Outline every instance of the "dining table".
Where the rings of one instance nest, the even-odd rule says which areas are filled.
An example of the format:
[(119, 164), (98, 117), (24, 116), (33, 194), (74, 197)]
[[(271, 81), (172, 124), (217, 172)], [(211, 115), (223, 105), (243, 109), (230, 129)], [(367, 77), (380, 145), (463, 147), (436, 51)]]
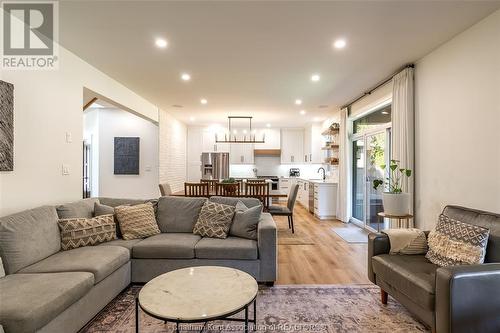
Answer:
[[(181, 191), (177, 191), (170, 194), (171, 196), (184, 197), (186, 196), (184, 190), (179, 190)], [(269, 198), (285, 198), (289, 195), (285, 194), (268, 194)], [(235, 194), (231, 196), (233, 197), (257, 197), (254, 195), (250, 195), (243, 193), (239, 193), (241, 194)], [(209, 195), (207, 196), (215, 196), (217, 195), (215, 191), (210, 191)]]

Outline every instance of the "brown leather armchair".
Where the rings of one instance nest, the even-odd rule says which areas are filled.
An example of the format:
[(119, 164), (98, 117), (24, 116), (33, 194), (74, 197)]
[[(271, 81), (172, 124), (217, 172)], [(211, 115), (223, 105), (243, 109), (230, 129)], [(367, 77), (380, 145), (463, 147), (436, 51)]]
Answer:
[(464, 222), (488, 228), (490, 232), (484, 264), (447, 267), (440, 267), (427, 260), (424, 255), (389, 255), (390, 243), (387, 235), (380, 233), (370, 233), (368, 243), (368, 276), (370, 280), (381, 288), (381, 296), (383, 304), (387, 302), (387, 294), (392, 296), (430, 327), (433, 332), (441, 333), (490, 332), (500, 332), (500, 214), (485, 212), (457, 206), (446, 206), (442, 213), (451, 218)]

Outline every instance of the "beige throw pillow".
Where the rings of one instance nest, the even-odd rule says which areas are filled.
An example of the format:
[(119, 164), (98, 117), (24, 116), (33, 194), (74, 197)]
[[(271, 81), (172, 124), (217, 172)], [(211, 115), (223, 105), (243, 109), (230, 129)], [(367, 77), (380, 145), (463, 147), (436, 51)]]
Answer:
[(80, 247), (95, 245), (104, 242), (110, 241), (116, 239), (116, 225), (114, 221), (113, 215), (104, 215), (92, 218), (76, 218), (62, 219), (58, 221), (61, 237), (61, 248), (64, 250), (68, 250)]
[(143, 238), (158, 234), (160, 233), (155, 217), (154, 209), (152, 203), (147, 203), (131, 206), (121, 206), (115, 207), (115, 214), (119, 224), (123, 239), (127, 240), (134, 239)]
[(453, 219), (441, 214), (435, 229), (430, 232), (428, 238), (429, 251), (427, 252), (426, 256), (431, 262), (440, 266), (448, 266), (470, 264), (479, 264), (483, 263), (486, 252), (486, 248), (489, 235), (489, 229), (466, 223)]
[(230, 229), (235, 210), (234, 206), (222, 204), (206, 201), (201, 210), (197, 221), (193, 229), (193, 233), (204, 237), (221, 238), (226, 238)]

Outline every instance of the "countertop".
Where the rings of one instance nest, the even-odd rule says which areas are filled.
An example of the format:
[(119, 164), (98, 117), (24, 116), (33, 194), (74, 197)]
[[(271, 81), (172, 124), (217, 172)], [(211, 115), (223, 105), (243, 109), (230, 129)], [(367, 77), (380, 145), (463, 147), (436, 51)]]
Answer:
[(306, 181), (318, 184), (338, 184), (338, 181), (329, 179), (324, 180), (317, 178), (312, 178), (294, 177), (280, 177), (280, 179), (294, 179), (299, 180)]

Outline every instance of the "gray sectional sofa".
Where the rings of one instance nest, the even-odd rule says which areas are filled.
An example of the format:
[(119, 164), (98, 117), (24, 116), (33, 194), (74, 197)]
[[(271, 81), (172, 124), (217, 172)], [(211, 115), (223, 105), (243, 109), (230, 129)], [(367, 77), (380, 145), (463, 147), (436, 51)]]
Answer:
[[(61, 252), (60, 235), (57, 222), (59, 217), (93, 217), (95, 202), (114, 207), (123, 204), (137, 204), (145, 201), (107, 198), (87, 199), (59, 207), (43, 206), (0, 218), (0, 252), (6, 276), (0, 278), (0, 332), (11, 333), (36, 332), (77, 332), (107, 304), (131, 283), (143, 283), (163, 273), (180, 268), (204, 265), (216, 265), (236, 268), (251, 274), (260, 282), (273, 283), (277, 276), (277, 240), (276, 225), (270, 214), (262, 213), (258, 225), (257, 240), (247, 239), (230, 236), (226, 239), (203, 238), (192, 233), (192, 227), (205, 199), (162, 197), (154, 203), (161, 234), (144, 239), (128, 240), (119, 239), (93, 246), (83, 247)], [(258, 199), (241, 198), (248, 208), (258, 204)], [(218, 198), (226, 203), (235, 204), (238, 199), (230, 198)]]

